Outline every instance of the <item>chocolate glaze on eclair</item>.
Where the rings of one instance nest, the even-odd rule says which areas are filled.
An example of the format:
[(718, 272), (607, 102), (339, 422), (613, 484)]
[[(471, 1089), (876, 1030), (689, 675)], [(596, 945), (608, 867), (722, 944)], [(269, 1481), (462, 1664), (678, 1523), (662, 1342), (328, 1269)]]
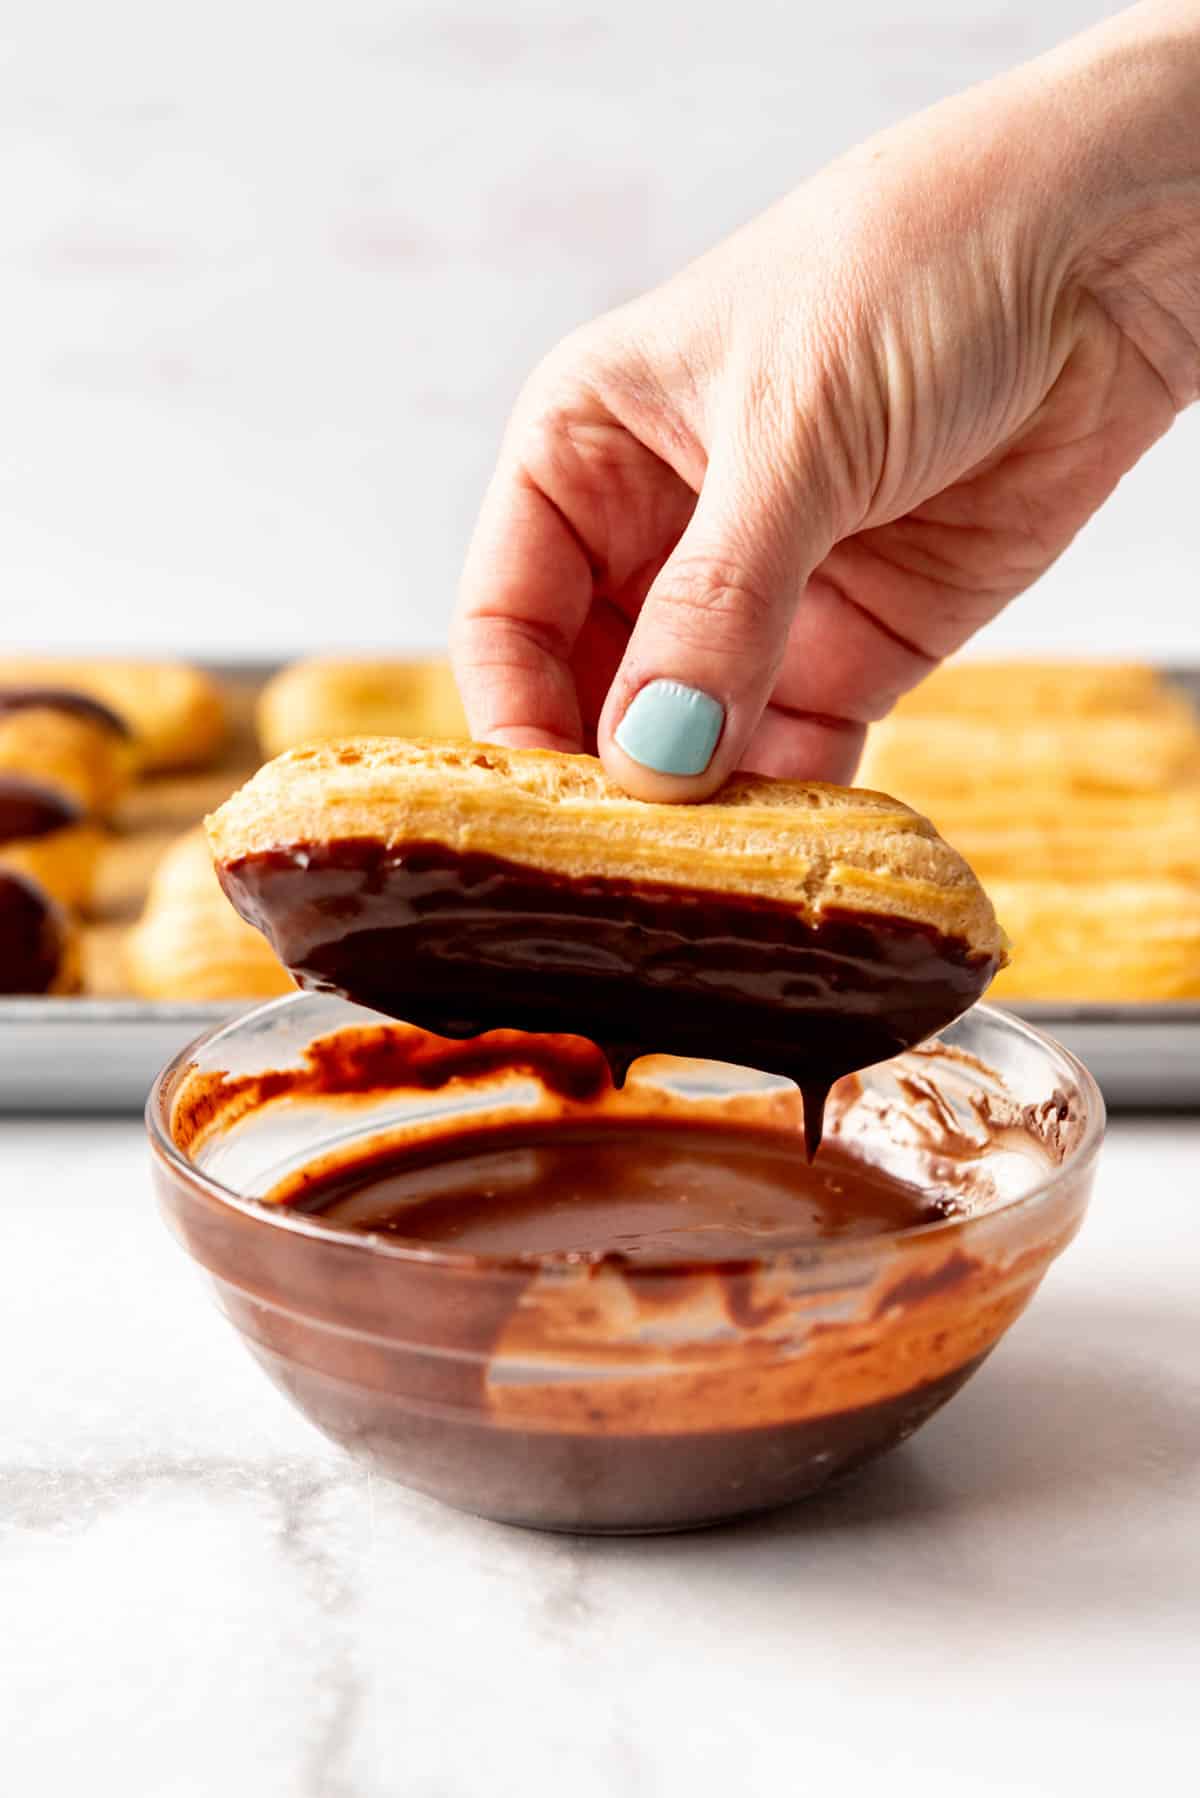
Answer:
[(1003, 937), (971, 871), (924, 819), (881, 794), (745, 777), (697, 808), (641, 804), (620, 792), (592, 759), (488, 747), (360, 739), (292, 752), (269, 764), (209, 822), (221, 884), (242, 916), (262, 930), (302, 986), (336, 993), (449, 1038), (466, 1038), (497, 1028), (586, 1035), (604, 1048), (618, 1083), (635, 1057), (654, 1052), (739, 1063), (793, 1079), (805, 1092), (809, 1149), (819, 1143), (823, 1100), (835, 1079), (922, 1041), (977, 1000), (1004, 958)]
[(0, 995), (41, 995), (70, 987), (70, 925), (61, 910), (37, 884), (12, 870), (0, 867)]
[(66, 713), (101, 727), (122, 738), (129, 738), (132, 734), (129, 725), (119, 713), (98, 699), (74, 689), (34, 685), (0, 686), (0, 715), (23, 710), (49, 710)]
[(77, 824), (84, 815), (81, 806), (68, 794), (21, 775), (0, 772), (0, 845), (22, 840), (37, 839)]
[(886, 1058), (934, 1033), (975, 1001), (995, 967), (961, 940), (908, 921), (839, 911), (807, 924), (786, 907), (759, 897), (598, 878), (572, 878), (430, 843), (380, 844), (351, 840), (252, 854), (222, 868), (222, 882), (242, 915), (266, 930), (280, 958), (308, 989), (332, 991), (448, 1038), (469, 1038), (500, 1028), (584, 1034), (602, 1046), (618, 1084), (634, 1059), (649, 1052), (731, 1061), (793, 1079), (805, 1091), (808, 1149), (818, 1146), (824, 1098), (836, 1078)]

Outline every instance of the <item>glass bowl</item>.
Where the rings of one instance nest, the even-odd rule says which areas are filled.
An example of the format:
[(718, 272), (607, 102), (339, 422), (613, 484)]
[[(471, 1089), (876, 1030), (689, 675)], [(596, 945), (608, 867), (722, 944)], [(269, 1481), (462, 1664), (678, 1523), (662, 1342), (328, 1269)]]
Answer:
[[(323, 1432), (381, 1472), (458, 1507), (507, 1522), (569, 1531), (636, 1532), (694, 1527), (794, 1501), (908, 1437), (964, 1384), (1028, 1302), (1050, 1264), (1080, 1226), (1105, 1125), (1100, 1091), (1078, 1060), (1032, 1028), (993, 1008), (975, 1007), (939, 1040), (839, 1083), (830, 1106), (829, 1130), (856, 1153), (941, 1196), (952, 1214), (943, 1221), (872, 1237), (832, 1239), (734, 1264), (554, 1260), (491, 1256), (342, 1231), (270, 1203), (267, 1195), (303, 1167), (427, 1131), (464, 1133), (544, 1104), (546, 1094), (528, 1074), (418, 1092), (362, 1074), (373, 1051), (409, 1031), (329, 996), (298, 994), (262, 1006), (191, 1044), (159, 1077), (146, 1107), (157, 1193), (173, 1231), (213, 1280), (220, 1305), (271, 1378)], [(633, 1069), (622, 1102), (633, 1115), (749, 1120), (801, 1140), (798, 1094), (785, 1081), (721, 1064), (651, 1058)], [(352, 1077), (335, 1091), (312, 1074), (332, 1042)]]

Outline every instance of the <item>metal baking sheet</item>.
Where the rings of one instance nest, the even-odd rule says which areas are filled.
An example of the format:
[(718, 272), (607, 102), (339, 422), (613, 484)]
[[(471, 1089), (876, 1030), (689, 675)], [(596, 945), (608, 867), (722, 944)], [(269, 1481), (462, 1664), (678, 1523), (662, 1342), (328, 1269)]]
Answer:
[[(192, 1038), (236, 1015), (239, 1007), (205, 1004), (182, 1005), (80, 999), (0, 1001), (0, 1113), (133, 1113), (140, 1110), (157, 1071)], [(1159, 1111), (1200, 1109), (1200, 1003), (1061, 1007), (1039, 1003), (1008, 1007), (1077, 1053), (1099, 1081), (1110, 1107)]]
[(128, 1113), (140, 1110), (158, 1070), (194, 1037), (237, 1014), (238, 1007), (225, 1004), (176, 1004), (83, 998), (79, 999), (20, 999), (0, 1001), (0, 1112), (75, 1113)]
[[(236, 1005), (153, 1003), (133, 999), (59, 998), (55, 999), (0, 999), (0, 1113), (132, 1113), (140, 1110), (159, 1068), (193, 1038), (244, 1010)], [(1064, 1044), (1082, 1059), (1099, 1081), (1110, 1107), (1160, 1111), (1200, 1109), (1200, 1001), (1171, 1004), (1067, 1004), (1036, 1001), (1007, 1007)], [(209, 669), (217, 678), (265, 676), (280, 664), (277, 659), (258, 668), (217, 666)], [(1170, 672), (1200, 703), (1200, 669)]]
[(1056, 1004), (1033, 1001), (1006, 1007), (1071, 1050), (1091, 1071), (1101, 1087), (1110, 1110), (1187, 1111), (1200, 1110), (1200, 1002), (1183, 1001), (1171, 1004)]

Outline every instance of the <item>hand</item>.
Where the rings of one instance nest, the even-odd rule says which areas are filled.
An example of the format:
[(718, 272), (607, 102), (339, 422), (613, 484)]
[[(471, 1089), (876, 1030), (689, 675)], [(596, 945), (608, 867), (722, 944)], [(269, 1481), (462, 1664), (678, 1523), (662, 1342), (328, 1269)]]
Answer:
[(496, 742), (598, 751), (621, 786), (646, 798), (703, 798), (736, 767), (792, 777), (850, 780), (870, 721), (1042, 573), (1200, 385), (1200, 7), (1182, 4), (1141, 7), (1012, 76), (942, 105), (845, 157), (664, 287), (568, 338), (533, 377), (517, 405), (468, 559), (454, 635), (455, 664), (473, 734)]

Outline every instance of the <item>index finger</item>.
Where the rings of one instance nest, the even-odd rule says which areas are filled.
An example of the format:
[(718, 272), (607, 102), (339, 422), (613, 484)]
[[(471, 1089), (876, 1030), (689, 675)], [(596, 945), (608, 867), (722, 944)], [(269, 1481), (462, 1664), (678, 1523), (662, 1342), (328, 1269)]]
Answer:
[(472, 736), (513, 746), (578, 751), (583, 747), (582, 721), (570, 657), (592, 601), (594, 578), (589, 556), (567, 517), (522, 466), (502, 466), (490, 485), (466, 560), (452, 637), (452, 660)]

